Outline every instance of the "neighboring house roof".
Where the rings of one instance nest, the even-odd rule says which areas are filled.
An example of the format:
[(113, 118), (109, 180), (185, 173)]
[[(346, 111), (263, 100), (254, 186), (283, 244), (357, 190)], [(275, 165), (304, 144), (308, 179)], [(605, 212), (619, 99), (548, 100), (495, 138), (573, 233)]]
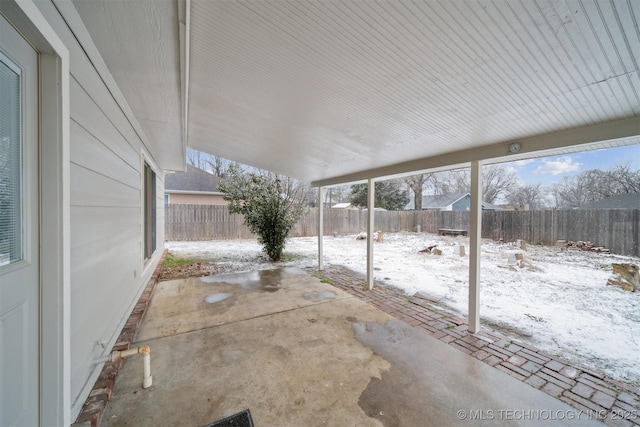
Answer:
[(486, 202), (482, 202), (482, 209), (485, 210), (502, 210), (500, 206), (496, 205)]
[(187, 165), (187, 172), (181, 172), (169, 173), (165, 175), (165, 193), (210, 193), (220, 194), (218, 187), (219, 178), (210, 173), (191, 165)]
[(634, 193), (630, 194), (621, 194), (580, 206), (578, 209), (640, 209), (640, 193)]
[[(422, 209), (426, 210), (430, 209), (435, 210), (441, 210), (467, 197), (470, 197), (470, 193), (454, 193), (456, 194), (442, 195), (422, 195)], [(499, 210), (499, 207), (483, 201), (482, 206), (483, 210)], [(410, 201), (407, 205), (405, 209), (410, 210), (416, 209), (415, 208), (413, 197), (412, 196)]]
[(352, 204), (348, 202), (344, 202), (346, 203), (339, 203), (335, 204), (330, 208), (343, 209), (344, 209), (352, 207)]
[(441, 209), (451, 205), (464, 198), (471, 193), (455, 193), (457, 194), (443, 195), (427, 195), (422, 197), (422, 209)]
[[(442, 209), (458, 201), (470, 193), (455, 193), (457, 194), (445, 195), (422, 195), (422, 209)], [(411, 210), (415, 209), (414, 197), (413, 194), (410, 198), (410, 201), (404, 209)]]

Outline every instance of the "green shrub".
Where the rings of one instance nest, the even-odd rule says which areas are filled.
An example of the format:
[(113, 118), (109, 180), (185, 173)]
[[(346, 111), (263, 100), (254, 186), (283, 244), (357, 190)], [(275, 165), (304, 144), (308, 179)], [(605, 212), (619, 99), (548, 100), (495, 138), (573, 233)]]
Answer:
[(250, 172), (245, 172), (237, 165), (231, 165), (225, 178), (219, 182), (219, 189), (224, 195), (224, 200), (229, 201), (228, 208), (230, 213), (242, 214), (245, 222), (251, 232), (258, 236), (258, 241), (263, 247), (264, 251), (273, 262), (281, 259), (288, 234), (303, 214), (305, 209), (304, 200), (304, 185), (292, 179), (264, 171)]

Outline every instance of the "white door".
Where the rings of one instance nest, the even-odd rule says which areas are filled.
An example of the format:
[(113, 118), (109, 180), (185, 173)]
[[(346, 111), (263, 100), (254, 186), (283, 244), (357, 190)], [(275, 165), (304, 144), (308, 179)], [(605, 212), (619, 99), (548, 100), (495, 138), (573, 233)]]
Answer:
[(11, 26), (0, 14), (0, 426), (35, 426), (39, 424), (39, 311), (39, 253), (38, 106), (38, 64), (36, 52)]

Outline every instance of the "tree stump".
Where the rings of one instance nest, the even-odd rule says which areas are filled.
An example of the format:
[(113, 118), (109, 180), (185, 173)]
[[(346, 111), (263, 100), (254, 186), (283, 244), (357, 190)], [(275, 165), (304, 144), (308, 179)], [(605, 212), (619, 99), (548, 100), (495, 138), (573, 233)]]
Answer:
[(428, 246), (423, 249), (418, 251), (420, 253), (432, 253), (432, 250), (436, 248), (437, 245), (431, 245), (429, 246)]
[(524, 268), (525, 266), (524, 257), (522, 253), (520, 252), (514, 252), (508, 254), (508, 264), (511, 265), (515, 265), (519, 267), (520, 268)]
[(624, 290), (631, 292), (636, 291), (640, 286), (640, 268), (638, 265), (625, 263), (612, 263), (614, 275), (607, 280), (607, 285), (616, 286), (620, 287)]

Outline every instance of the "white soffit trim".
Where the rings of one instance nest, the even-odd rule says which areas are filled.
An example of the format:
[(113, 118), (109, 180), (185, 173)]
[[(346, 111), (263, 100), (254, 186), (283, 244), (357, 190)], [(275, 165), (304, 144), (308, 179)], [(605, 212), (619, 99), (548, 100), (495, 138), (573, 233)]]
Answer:
[[(178, 4), (179, 21), (180, 29), (180, 65), (181, 79), (182, 101), (183, 116), (182, 129), (183, 134), (182, 145), (183, 153), (187, 150), (188, 133), (189, 105), (189, 90), (190, 86), (189, 82), (190, 64), (190, 14), (191, 4), (190, 0), (180, 0)], [(186, 160), (182, 171), (186, 171)]]
[[(173, 0), (146, 0), (124, 1), (98, 0), (72, 0), (72, 4), (91, 38), (96, 51), (107, 66), (113, 80), (128, 103), (126, 110), (136, 118), (137, 133), (144, 132), (144, 144), (157, 162), (164, 170), (184, 170), (186, 154), (183, 130), (184, 111), (182, 107), (183, 97), (181, 70), (182, 64), (181, 27), (187, 24), (186, 3)], [(181, 24), (181, 15), (185, 21)]]
[(54, 4), (79, 43), (98, 74), (126, 118), (146, 148), (149, 153), (155, 150), (150, 150), (149, 141), (144, 131), (109, 70), (78, 12), (71, 1), (61, 0), (51, 0)]

